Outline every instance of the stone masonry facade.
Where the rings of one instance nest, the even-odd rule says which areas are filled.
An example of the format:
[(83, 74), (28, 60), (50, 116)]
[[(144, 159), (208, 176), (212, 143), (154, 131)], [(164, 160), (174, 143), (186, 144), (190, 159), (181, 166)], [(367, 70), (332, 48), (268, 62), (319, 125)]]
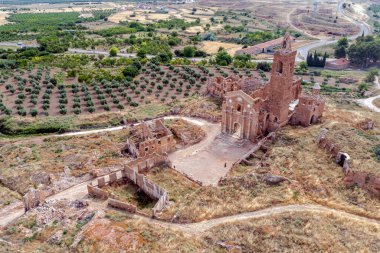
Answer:
[(163, 155), (167, 154), (173, 151), (175, 147), (175, 142), (174, 137), (170, 130), (165, 127), (162, 120), (154, 120), (150, 122), (144, 122), (130, 128), (131, 137), (128, 139), (126, 144), (122, 151), (123, 154), (132, 156), (134, 158), (141, 158), (154, 153), (158, 154)]
[(296, 52), (291, 49), (291, 39), (288, 34), (284, 37), (281, 49), (275, 52), (272, 67), (272, 71), (270, 79), (268, 83), (263, 83), (253, 78), (239, 78), (234, 76), (225, 78), (217, 77), (209, 81), (207, 85), (206, 94), (223, 99), (222, 112), (222, 132), (240, 139), (247, 139), (254, 142), (281, 127), (290, 124), (306, 126), (317, 123), (322, 116), (324, 108), (325, 102), (320, 93), (320, 89), (319, 85), (315, 85), (311, 94), (302, 93), (301, 80), (295, 77), (294, 73)]

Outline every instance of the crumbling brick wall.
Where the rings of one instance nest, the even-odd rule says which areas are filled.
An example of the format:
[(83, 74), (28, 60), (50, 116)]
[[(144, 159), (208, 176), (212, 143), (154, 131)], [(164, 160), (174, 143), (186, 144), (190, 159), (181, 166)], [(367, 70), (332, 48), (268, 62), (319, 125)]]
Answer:
[(119, 209), (129, 212), (134, 213), (137, 211), (137, 207), (134, 205), (127, 203), (111, 198), (109, 198), (108, 201), (108, 206)]
[(316, 137), (316, 141), (320, 147), (326, 150), (335, 158), (335, 162), (341, 166), (342, 166), (343, 170), (345, 176), (343, 181), (346, 186), (349, 187), (356, 185), (361, 188), (367, 190), (371, 194), (379, 198), (380, 198), (380, 175), (363, 171), (359, 171), (352, 168), (351, 169), (349, 164), (350, 156), (346, 153), (342, 152), (339, 147), (335, 145), (333, 141), (327, 138), (328, 129), (322, 129), (321, 133)]
[(42, 190), (30, 189), (23, 197), (23, 199), (25, 211), (27, 211), (35, 207), (36, 207), (45, 202), (45, 199), (46, 197), (43, 191)]
[(156, 216), (156, 213), (163, 210), (167, 206), (169, 199), (167, 191), (159, 186), (159, 185), (151, 181), (144, 175), (139, 173), (140, 171), (152, 168), (160, 164), (167, 162), (167, 157), (156, 155), (152, 155), (142, 159), (137, 159), (126, 165), (123, 169), (98, 178), (89, 184), (87, 186), (88, 194), (94, 197), (102, 199), (108, 199), (108, 205), (120, 209), (131, 212), (137, 212), (137, 208), (133, 205), (114, 199), (105, 191), (100, 188), (123, 180), (127, 178), (135, 184), (151, 198), (158, 200), (152, 210), (152, 217)]

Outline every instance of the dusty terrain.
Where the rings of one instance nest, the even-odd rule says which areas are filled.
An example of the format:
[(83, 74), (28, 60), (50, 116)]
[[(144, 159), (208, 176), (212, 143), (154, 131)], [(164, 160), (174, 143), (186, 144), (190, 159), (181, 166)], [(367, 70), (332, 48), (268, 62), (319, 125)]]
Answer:
[(234, 55), (236, 51), (241, 49), (242, 47), (242, 45), (231, 43), (222, 42), (212, 41), (205, 41), (201, 43), (200, 49), (204, 51), (209, 54), (216, 54), (221, 47), (225, 49), (230, 55)]
[(1, 11), (0, 14), (0, 25), (4, 25), (8, 23), (8, 21), (6, 19), (9, 14), (6, 12)]

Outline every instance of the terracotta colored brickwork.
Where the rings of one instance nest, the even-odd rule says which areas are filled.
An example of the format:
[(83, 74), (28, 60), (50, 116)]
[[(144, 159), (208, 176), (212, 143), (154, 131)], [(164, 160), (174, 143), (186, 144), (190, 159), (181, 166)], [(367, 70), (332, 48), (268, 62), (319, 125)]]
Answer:
[(240, 138), (255, 141), (289, 123), (305, 126), (319, 122), (322, 115), (325, 103), (319, 92), (320, 88), (317, 84), (313, 89), (312, 94), (302, 94), (301, 81), (294, 76), (295, 60), (297, 52), (291, 49), (291, 39), (289, 35), (286, 35), (283, 40), (281, 49), (275, 52), (270, 80), (267, 84), (263, 84), (259, 81), (253, 78), (241, 77), (243, 78), (231, 77), (226, 78), (218, 77), (210, 80), (207, 86), (207, 94), (218, 97), (224, 100), (222, 108), (222, 132)]
[(137, 210), (136, 206), (135, 206), (131, 204), (126, 203), (115, 199), (109, 198), (108, 201), (108, 206), (119, 209), (123, 210), (128, 212), (135, 213)]
[(130, 128), (131, 137), (127, 141), (125, 146), (122, 151), (123, 154), (131, 156), (135, 158), (142, 157), (153, 154), (166, 154), (174, 150), (175, 146), (174, 138), (170, 130), (166, 128), (161, 120), (154, 120), (148, 123), (144, 122)]
[(158, 200), (154, 207), (152, 209), (152, 216), (154, 217), (156, 213), (164, 209), (167, 205), (169, 201), (169, 197), (167, 191), (159, 186), (159, 185), (151, 181), (144, 175), (139, 173), (140, 172), (154, 167), (167, 161), (166, 157), (154, 154), (143, 158), (132, 161), (126, 165), (120, 170), (98, 178), (89, 184), (87, 185), (88, 193), (95, 198), (108, 199), (108, 205), (117, 208), (131, 212), (136, 212), (136, 207), (128, 203), (113, 199), (107, 192), (101, 189), (102, 187), (127, 179), (131, 181), (135, 184), (151, 198)]

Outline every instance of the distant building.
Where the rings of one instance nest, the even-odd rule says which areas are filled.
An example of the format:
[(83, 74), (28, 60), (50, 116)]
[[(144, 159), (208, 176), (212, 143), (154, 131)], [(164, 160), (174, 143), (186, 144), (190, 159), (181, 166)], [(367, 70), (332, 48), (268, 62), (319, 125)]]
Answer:
[[(283, 42), (283, 38), (280, 38), (262, 43), (252, 46), (236, 51), (236, 55), (248, 54), (253, 56), (262, 53), (272, 53), (274, 52), (276, 48), (280, 48)], [(290, 37), (293, 42), (295, 39), (296, 38)]]
[(325, 69), (336, 70), (340, 70), (347, 69), (350, 65), (350, 61), (348, 59), (344, 58), (339, 58), (341, 59), (330, 60), (326, 61)]

